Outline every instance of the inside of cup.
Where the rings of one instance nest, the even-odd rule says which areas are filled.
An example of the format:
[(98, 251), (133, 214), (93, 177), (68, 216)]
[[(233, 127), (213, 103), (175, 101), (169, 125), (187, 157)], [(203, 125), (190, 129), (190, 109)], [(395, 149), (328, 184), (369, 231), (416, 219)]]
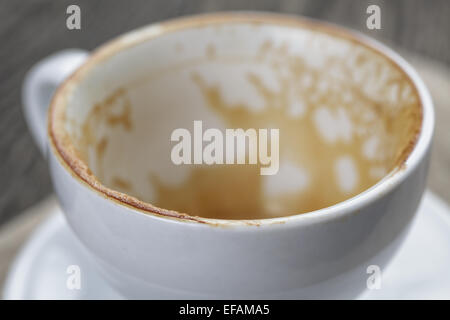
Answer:
[[(136, 33), (149, 39), (131, 45), (137, 34), (132, 34), (113, 44), (123, 51), (114, 49), (89, 69), (68, 98), (65, 117), (65, 127), (78, 155), (103, 185), (159, 207), (201, 217), (231, 219), (261, 219), (304, 213), (327, 207), (352, 197), (374, 185), (404, 161), (414, 143), (420, 127), (421, 116), (418, 95), (412, 83), (397, 65), (383, 55), (348, 37), (304, 25), (292, 25), (232, 22), (216, 24), (212, 23), (166, 31), (156, 30), (161, 35), (153, 36), (155, 28)], [(200, 157), (211, 140), (204, 139), (207, 129), (217, 129), (223, 135), (223, 143), (214, 146), (227, 154), (226, 129), (244, 129), (254, 129), (260, 142), (262, 129), (269, 134), (266, 151), (278, 152), (278, 160), (272, 155), (270, 164), (263, 163), (258, 153), (257, 163), (249, 163), (251, 148), (235, 149), (235, 155), (246, 163), (210, 164), (193, 159), (201, 148)], [(190, 132), (190, 151), (183, 149), (182, 156), (190, 152), (191, 163), (176, 164), (173, 157), (174, 147), (182, 140), (172, 141), (177, 128)], [(270, 134), (272, 129), (278, 130), (278, 140)], [(269, 168), (270, 174), (262, 174), (262, 168)]]

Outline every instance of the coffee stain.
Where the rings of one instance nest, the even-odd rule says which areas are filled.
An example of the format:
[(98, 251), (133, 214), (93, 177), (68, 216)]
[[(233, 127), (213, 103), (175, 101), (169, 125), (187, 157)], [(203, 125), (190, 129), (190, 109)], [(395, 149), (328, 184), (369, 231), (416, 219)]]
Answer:
[(95, 150), (96, 150), (97, 170), (98, 176), (104, 177), (104, 169), (103, 162), (106, 149), (106, 148), (108, 144), (108, 140), (106, 137), (102, 137), (97, 143), (96, 141)]
[[(388, 173), (402, 164), (413, 148), (420, 129), (421, 115), (418, 98), (415, 91), (411, 100), (402, 99), (402, 94), (412, 86), (405, 75), (389, 75), (375, 97), (365, 92), (355, 77), (355, 68), (370, 69), (364, 76), (379, 79), (382, 75), (382, 63), (373, 64), (371, 57), (361, 52), (354, 57), (355, 66), (349, 67), (341, 59), (329, 58), (322, 69), (311, 68), (301, 57), (289, 55), (289, 47), (285, 43), (277, 47), (269, 40), (262, 44), (256, 60), (269, 64), (276, 72), (279, 89), (270, 89), (258, 75), (250, 72), (246, 76), (248, 81), (263, 99), (264, 107), (260, 110), (253, 110), (244, 103), (227, 103), (218, 84), (206, 82), (199, 73), (192, 73), (192, 80), (200, 91), (209, 109), (225, 122), (227, 128), (280, 128), (280, 164), (286, 161), (306, 170), (309, 176), (309, 185), (300, 191), (286, 192), (280, 195), (269, 195), (264, 192), (265, 185), (270, 177), (260, 176), (260, 165), (193, 165), (187, 179), (180, 184), (170, 186), (153, 175), (149, 175), (149, 183), (156, 194), (151, 197), (139, 196), (140, 200), (147, 201), (158, 207), (207, 218), (232, 219), (260, 219), (286, 216), (318, 210), (346, 200), (366, 190), (378, 182), (383, 177), (375, 177), (370, 174), (372, 168), (380, 168)], [(137, 195), (131, 179), (113, 177), (109, 183), (105, 182), (102, 166), (105, 151), (109, 141), (99, 135), (98, 124), (130, 132), (133, 127), (130, 116), (131, 106), (124, 89), (119, 89), (106, 99), (92, 108), (82, 129), (83, 135), (77, 146), (88, 160), (88, 146), (96, 146), (97, 177), (104, 183), (132, 195)], [(352, 127), (350, 138), (334, 137), (334, 143), (325, 139), (316, 125), (315, 118), (320, 108), (324, 108), (335, 118), (343, 111), (350, 119)], [(342, 191), (336, 177), (336, 161), (342, 157), (348, 157), (355, 163), (357, 180), (351, 192)], [(373, 134), (381, 139), (374, 159), (368, 159), (362, 151), (365, 143)], [(305, 110), (293, 116), (290, 109), (293, 104), (301, 102)], [(209, 45), (206, 50), (206, 58), (222, 59)], [(391, 89), (395, 88), (393, 102), (383, 101), (380, 97), (387, 97)], [(345, 79), (335, 77), (325, 71), (338, 69)]]
[(259, 52), (259, 57), (263, 57), (264, 56), (268, 53), (273, 49), (273, 42), (269, 40), (265, 40), (260, 47)]
[(174, 210), (181, 212), (186, 212), (197, 216), (213, 218), (242, 219), (243, 216), (260, 216), (264, 210), (263, 205), (263, 194), (261, 188), (254, 188), (259, 182), (259, 166), (253, 165), (219, 165), (217, 166), (197, 166), (192, 172), (188, 180), (179, 186), (169, 186), (163, 183), (153, 175), (149, 175), (149, 182), (155, 187), (157, 196), (154, 202), (158, 205), (164, 205)]
[[(132, 110), (130, 101), (124, 88), (119, 88), (101, 102), (94, 105), (88, 114), (81, 128), (81, 133), (76, 142), (78, 156), (88, 163), (96, 162), (96, 176), (101, 182), (104, 178), (104, 157), (108, 143), (108, 137), (101, 131), (106, 131), (110, 129), (121, 129), (127, 132), (132, 131), (133, 127), (131, 119), (131, 112)], [(93, 158), (88, 151), (93, 147), (95, 152)]]
[(132, 184), (127, 179), (119, 177), (115, 176), (117, 177), (112, 177), (111, 182), (111, 186), (112, 186), (120, 191), (124, 192), (128, 192), (132, 190)]
[[(256, 112), (244, 104), (227, 104), (217, 85), (207, 84), (198, 73), (193, 73), (192, 78), (202, 93), (209, 108), (225, 121), (227, 128), (280, 128), (280, 162), (288, 161), (306, 169), (310, 177), (309, 184), (304, 190), (275, 196), (264, 194), (263, 190), (266, 177), (259, 175), (258, 166), (195, 166), (182, 185), (168, 186), (155, 179), (151, 179), (151, 184), (156, 187), (156, 205), (202, 217), (228, 219), (259, 219), (286, 216), (313, 211), (333, 205), (355, 196), (377, 183), (382, 177), (372, 177), (370, 169), (376, 167), (389, 172), (402, 163), (409, 153), (419, 129), (421, 120), (418, 98), (403, 106), (384, 104), (371, 97), (360, 88), (357, 83), (333, 79), (319, 70), (309, 67), (301, 58), (289, 56), (286, 44), (276, 48), (268, 41), (261, 46), (261, 54), (267, 57), (274, 49), (276, 55), (283, 58), (283, 62), (272, 63), (273, 68), (280, 68), (284, 63), (286, 76), (278, 72), (279, 91), (269, 89), (258, 75), (248, 73), (247, 79), (264, 99), (264, 108)], [(350, 141), (337, 139), (332, 144), (321, 135), (314, 120), (317, 110), (324, 106), (335, 116), (342, 108), (350, 118), (353, 128)], [(342, 191), (336, 177), (336, 161), (342, 157), (349, 157), (356, 166), (357, 183), (351, 192)], [(374, 134), (382, 140), (376, 151), (377, 159), (368, 159), (363, 152), (363, 145)], [(293, 96), (306, 106), (304, 113), (297, 117), (290, 115), (288, 110)], [(382, 95), (394, 84), (402, 88), (410, 85), (406, 78), (396, 76), (387, 81)], [(370, 58), (361, 54), (356, 57), (356, 67), (363, 68)], [(342, 61), (328, 59), (325, 68), (342, 67)], [(310, 86), (306, 87), (299, 85), (306, 74), (312, 79)], [(348, 92), (353, 98), (349, 101), (345, 101), (342, 92)], [(375, 114), (372, 120), (363, 116), (368, 113)], [(375, 77), (380, 76), (380, 68), (375, 68)], [(395, 101), (401, 101), (400, 89)], [(326, 90), (320, 87), (324, 82), (328, 85)]]

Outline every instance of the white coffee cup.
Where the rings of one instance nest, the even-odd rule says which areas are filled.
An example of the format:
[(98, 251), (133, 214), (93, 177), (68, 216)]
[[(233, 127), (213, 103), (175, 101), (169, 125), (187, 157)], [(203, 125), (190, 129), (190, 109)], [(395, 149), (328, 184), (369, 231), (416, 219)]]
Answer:
[[(390, 49), (360, 34), (331, 25), (309, 19), (262, 13), (220, 13), (184, 18), (151, 25), (128, 33), (102, 46), (92, 54), (79, 50), (67, 50), (47, 58), (32, 69), (25, 80), (23, 94), (25, 115), (38, 145), (47, 157), (55, 190), (70, 227), (90, 252), (106, 279), (127, 298), (236, 298), (342, 298), (355, 297), (366, 288), (373, 264), (382, 271), (402, 241), (413, 218), (425, 187), (434, 122), (433, 105), (427, 89), (413, 68)], [(139, 86), (147, 75), (196, 59), (238, 53), (250, 53), (261, 49), (268, 38), (281, 47), (284, 42), (311, 64), (320, 63), (322, 56), (335, 55), (344, 61), (342, 52), (367, 51), (385, 66), (406, 77), (420, 101), (421, 120), (418, 135), (404, 161), (377, 183), (359, 194), (337, 204), (308, 213), (258, 220), (235, 220), (202, 218), (155, 207), (148, 203), (104, 185), (91, 173), (100, 171), (81, 159), (74, 145), (87, 116), (94, 106), (108, 97), (118, 88)], [(154, 145), (161, 140), (169, 146), (169, 136), (162, 135), (145, 145), (154, 161), (157, 173), (163, 176), (172, 174), (165, 161), (170, 159), (164, 148)], [(166, 99), (181, 97), (187, 107), (199, 102), (194, 94), (191, 104), (187, 86), (170, 87), (179, 84), (177, 78), (168, 78), (166, 88), (159, 82), (158, 93)], [(133, 105), (154, 101), (152, 88), (145, 87), (128, 94)], [(125, 160), (132, 162), (140, 160), (126, 149), (110, 158), (116, 158), (119, 170)], [(186, 116), (180, 108), (179, 113), (167, 107), (167, 112), (178, 119)], [(45, 117), (52, 93), (55, 89), (48, 117), (48, 135)], [(164, 115), (152, 124), (155, 128), (171, 116)], [(235, 90), (237, 95), (236, 99), (246, 98), (246, 90)], [(218, 76), (227, 83), (232, 86), (234, 78)], [(147, 188), (136, 180), (137, 189)]]

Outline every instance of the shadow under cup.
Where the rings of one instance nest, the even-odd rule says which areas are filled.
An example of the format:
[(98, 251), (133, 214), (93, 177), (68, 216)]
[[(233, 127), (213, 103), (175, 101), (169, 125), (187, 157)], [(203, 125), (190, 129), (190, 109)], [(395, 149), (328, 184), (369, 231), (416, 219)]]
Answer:
[[(389, 173), (400, 168), (414, 146), (421, 127), (422, 115), (418, 93), (407, 75), (386, 56), (335, 30), (306, 24), (303, 29), (298, 26), (231, 22), (201, 25), (194, 28), (168, 30), (160, 36), (153, 36), (162, 30), (149, 29), (146, 42), (124, 37), (119, 44), (127, 49), (107, 52), (91, 59), (90, 66), (77, 76), (83, 77), (69, 96), (60, 129), (74, 146), (73, 152), (83, 161), (77, 164), (78, 173), (114, 194), (122, 193), (157, 207), (201, 217), (227, 219), (260, 219), (293, 215), (325, 208), (350, 198), (373, 186)], [(227, 128), (247, 131), (246, 149), (233, 148), (237, 160), (243, 151), (244, 164), (207, 164), (202, 158), (214, 146), (214, 156), (226, 163), (225, 156), (230, 147), (226, 138)], [(269, 165), (259, 162), (262, 145), (261, 129), (278, 129), (278, 141), (268, 139), (267, 147), (275, 174), (263, 175), (260, 170)], [(173, 157), (176, 146), (185, 146), (179, 155), (191, 163), (175, 164)], [(182, 129), (190, 134), (173, 142), (173, 132)], [(207, 129), (217, 129), (215, 139), (205, 140)], [(257, 150), (257, 163), (249, 163), (252, 146)], [(248, 129), (255, 129), (257, 141), (252, 139)]]

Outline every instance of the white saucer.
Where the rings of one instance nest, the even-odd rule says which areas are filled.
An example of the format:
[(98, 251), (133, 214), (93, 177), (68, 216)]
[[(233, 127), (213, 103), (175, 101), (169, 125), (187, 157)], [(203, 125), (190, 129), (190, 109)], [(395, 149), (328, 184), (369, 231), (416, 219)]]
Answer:
[[(108, 285), (97, 272), (89, 254), (75, 236), (67, 224), (59, 208), (56, 206), (51, 210), (55, 212), (34, 232), (17, 257), (13, 264), (5, 285), (3, 298), (8, 299), (121, 299), (121, 296)], [(368, 290), (361, 295), (360, 299), (450, 299), (450, 209), (441, 199), (427, 191), (422, 201), (417, 217), (405, 242), (386, 270), (382, 270), (381, 288), (377, 290)], [(71, 265), (76, 265), (80, 267), (81, 290), (68, 289), (66, 283), (69, 276), (66, 269)]]

